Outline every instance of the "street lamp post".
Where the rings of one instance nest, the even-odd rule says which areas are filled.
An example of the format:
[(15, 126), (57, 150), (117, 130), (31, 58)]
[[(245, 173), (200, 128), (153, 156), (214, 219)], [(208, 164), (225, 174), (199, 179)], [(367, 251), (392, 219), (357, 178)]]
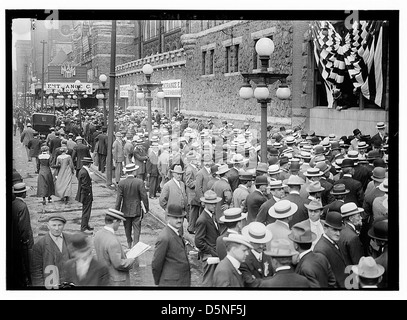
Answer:
[(107, 99), (106, 94), (109, 90), (110, 89), (105, 87), (107, 79), (107, 77), (105, 74), (101, 74), (99, 77), (99, 81), (101, 82), (102, 87), (98, 88), (98, 93), (96, 96), (97, 99), (102, 99), (103, 101), (103, 109), (104, 121), (104, 125), (107, 125), (107, 118), (106, 101)]
[(77, 99), (78, 108), (79, 114), (79, 121), (81, 133), (82, 133), (83, 127), (82, 129), (82, 124), (81, 105), (81, 99), (83, 98), (87, 98), (86, 91), (87, 90), (80, 90), (81, 86), (81, 82), (80, 80), (76, 80), (75, 82), (75, 86), (77, 89), (78, 90), (74, 90), (74, 94), (73, 99)]
[[(142, 69), (142, 71), (144, 74), (146, 78), (146, 83), (137, 85), (139, 89), (136, 95), (138, 99), (143, 99), (144, 97), (148, 104), (148, 116), (147, 129), (150, 134), (152, 127), (152, 126), (151, 103), (153, 99), (150, 92), (158, 88), (159, 90), (157, 94), (157, 97), (161, 99), (165, 97), (164, 93), (162, 90), (162, 84), (160, 83), (152, 83), (151, 80), (151, 76), (153, 72), (153, 67), (149, 64), (145, 64)], [(146, 93), (146, 97), (145, 98), (144, 93), (143, 91), (147, 92)]]
[[(276, 93), (277, 97), (281, 99), (288, 99), (291, 93), (285, 82), (288, 74), (274, 74), (268, 71), (268, 66), (270, 57), (274, 50), (274, 44), (272, 40), (268, 38), (262, 38), (257, 41), (255, 48), (260, 60), (261, 64), (260, 72), (250, 73), (242, 73), (245, 82), (241, 87), (239, 93), (240, 97), (244, 99), (249, 99), (254, 96), (261, 107), (261, 162), (267, 163), (267, 104), (271, 102), (271, 98), (269, 98), (269, 93), (268, 86), (279, 80), (282, 84)], [(250, 81), (252, 81), (257, 85), (253, 92), (253, 90)]]

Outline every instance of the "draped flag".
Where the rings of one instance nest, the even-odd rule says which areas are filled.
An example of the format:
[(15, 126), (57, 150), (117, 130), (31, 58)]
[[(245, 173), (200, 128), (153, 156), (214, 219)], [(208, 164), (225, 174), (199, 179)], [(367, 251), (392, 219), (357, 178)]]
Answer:
[(385, 22), (381, 21), (357, 21), (353, 24), (352, 29), (348, 31), (344, 38), (336, 31), (332, 24), (327, 21), (316, 21), (311, 24), (311, 35), (313, 40), (314, 54), (318, 68), (325, 82), (329, 106), (332, 107), (333, 96), (340, 91), (343, 84), (345, 73), (348, 73), (355, 89), (354, 91), (360, 91), (362, 95), (377, 105), (384, 108), (385, 103), (387, 61), (387, 31)]

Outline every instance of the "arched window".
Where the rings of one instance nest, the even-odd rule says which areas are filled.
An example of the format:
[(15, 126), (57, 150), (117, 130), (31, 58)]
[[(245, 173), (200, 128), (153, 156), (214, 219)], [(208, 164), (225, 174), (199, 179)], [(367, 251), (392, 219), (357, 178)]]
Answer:
[(145, 24), (144, 35), (144, 39), (147, 40), (154, 38), (158, 36), (157, 30), (158, 22), (157, 20), (147, 20)]

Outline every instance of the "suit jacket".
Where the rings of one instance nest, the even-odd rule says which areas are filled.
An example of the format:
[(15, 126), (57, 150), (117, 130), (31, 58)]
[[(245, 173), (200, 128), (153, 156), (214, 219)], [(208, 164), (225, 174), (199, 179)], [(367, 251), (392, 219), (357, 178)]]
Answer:
[[(122, 142), (116, 139), (113, 143), (112, 146), (112, 157), (114, 161), (119, 162), (123, 162), (124, 160), (124, 148)], [(144, 165), (144, 169), (145, 171), (145, 167)]]
[(180, 205), (185, 212), (187, 209), (187, 199), (184, 182), (180, 181), (179, 180), (180, 188), (173, 179), (172, 179), (167, 182), (163, 185), (162, 191), (160, 195), (159, 202), (160, 206), (166, 211), (167, 206), (171, 204), (175, 204)]
[(263, 203), (264, 203), (268, 200), (266, 196), (262, 193), (256, 190), (255, 190), (247, 196), (246, 200), (246, 204), (248, 213), (247, 218), (247, 224), (251, 223), (253, 221), (257, 221), (256, 218), (259, 212), (259, 210)]
[(80, 170), (82, 167), (82, 159), (85, 157), (91, 157), (90, 154), (89, 147), (84, 144), (80, 143), (78, 143), (73, 149), (72, 157), (76, 170)]
[(307, 201), (298, 194), (294, 193), (289, 193), (284, 199), (284, 200), (288, 200), (296, 204), (298, 207), (297, 211), (294, 214), (289, 222), (290, 228), (295, 224), (302, 221), (306, 220), (309, 218), (307, 209), (304, 205)]
[(351, 177), (345, 176), (342, 177), (342, 178), (335, 182), (335, 186), (337, 184), (344, 184), (346, 188), (350, 190), (350, 191), (345, 197), (345, 203), (352, 202), (356, 203), (357, 206), (360, 207), (363, 205), (364, 194), (363, 187), (360, 181), (356, 180)]
[(78, 175), (78, 187), (77, 194), (75, 200), (84, 204), (84, 203), (88, 203), (91, 201), (93, 201), (92, 182), (91, 178), (88, 172), (85, 168), (81, 168)]
[(49, 153), (52, 154), (55, 149), (61, 146), (62, 139), (58, 136), (59, 137), (56, 137), (51, 140), (50, 139), (49, 146)]
[(237, 189), (234, 190), (233, 195), (233, 199), (232, 203), (233, 207), (240, 208), (245, 200), (246, 200), (250, 192), (249, 192), (248, 188), (242, 185), (239, 185)]
[(272, 197), (269, 199), (260, 206), (257, 216), (255, 220), (256, 221), (260, 222), (266, 225), (266, 226), (276, 221), (276, 219), (272, 217), (268, 214), (269, 209), (276, 203), (274, 197)]
[(208, 189), (208, 183), (211, 178), (210, 172), (209, 174), (207, 170), (207, 169), (203, 167), (198, 171), (196, 175), (195, 188), (196, 200), (199, 204), (200, 206), (201, 202), (200, 199)]
[(118, 185), (115, 209), (120, 211), (124, 213), (124, 217), (130, 217), (143, 216), (142, 211), (141, 202), (142, 200), (147, 213), (149, 210), (149, 203), (147, 193), (144, 182), (140, 179), (133, 176), (129, 176), (125, 179), (120, 181)]
[[(65, 262), (72, 258), (68, 249), (68, 246), (71, 241), (71, 236), (63, 231), (63, 240), (62, 253), (59, 249), (48, 233), (47, 233), (42, 237), (37, 240), (33, 247), (32, 274), (32, 282), (33, 286), (43, 286), (47, 285), (46, 281), (47, 277), (52, 276), (51, 273), (56, 271), (49, 271), (47, 267), (50, 266), (57, 266), (59, 273), (59, 283), (64, 282), (63, 274), (63, 270)], [(54, 282), (49, 285), (56, 285)]]
[(148, 158), (147, 152), (143, 145), (141, 148), (140, 146), (136, 146), (133, 153), (135, 161), (135, 165), (139, 166), (138, 171), (137, 169), (137, 174), (142, 174), (146, 173), (146, 165)]
[(369, 183), (372, 172), (366, 167), (363, 165), (359, 164), (354, 167), (354, 173), (352, 178), (360, 182), (361, 182), (362, 186), (363, 192), (365, 191), (368, 184)]
[(271, 260), (269, 256), (262, 254), (262, 260), (260, 261), (255, 257), (251, 250), (243, 263), (240, 264), (239, 270), (242, 274), (243, 279), (245, 287), (249, 287), (253, 288), (255, 287), (259, 287), (262, 282), (269, 277), (273, 276), (273, 270), (271, 264)]
[(213, 287), (244, 287), (244, 283), (243, 280), (242, 275), (238, 273), (238, 272), (227, 257), (226, 257), (217, 265), (213, 275)]
[(195, 245), (200, 251), (199, 253), (200, 257), (204, 257), (206, 255), (217, 257), (216, 245), (217, 239), (220, 235), (219, 229), (216, 226), (214, 222), (205, 209), (199, 216), (196, 222)]
[(328, 179), (322, 178), (320, 180), (321, 185), (325, 190), (321, 192), (321, 201), (323, 206), (327, 205), (335, 200), (335, 197), (329, 192), (332, 190), (333, 186), (334, 185), (327, 180)]
[(325, 206), (324, 205), (322, 216), (321, 214), (321, 219), (325, 219), (325, 217), (328, 211), (335, 211), (340, 213), (341, 212), (340, 210), (341, 206), (346, 202), (339, 200), (335, 200), (329, 204)]
[(151, 264), (154, 281), (155, 284), (161, 286), (168, 286), (189, 287), (191, 284), (191, 275), (190, 266), (186, 249), (183, 239), (173, 231), (170, 227), (166, 226), (161, 232), (158, 237), (155, 245), (155, 249)]
[(41, 140), (38, 138), (33, 138), (28, 142), (27, 147), (30, 149), (29, 154), (32, 157), (38, 157), (38, 156), (41, 152), (41, 148), (42, 140)]
[(239, 183), (239, 173), (237, 169), (233, 167), (225, 174), (225, 176), (228, 180), (232, 190), (232, 192), (238, 187)]
[(268, 287), (291, 288), (310, 288), (311, 286), (310, 282), (303, 276), (294, 272), (294, 271), (290, 266), (290, 269), (284, 270), (280, 270), (275, 273), (272, 278), (263, 281), (260, 285), (260, 287)]
[(89, 268), (84, 278), (80, 279), (77, 274), (76, 265), (76, 259), (71, 259), (65, 262), (64, 269), (64, 281), (71, 283), (73, 283), (77, 286), (92, 286), (96, 287), (107, 286), (109, 285), (109, 271), (106, 265), (103, 264), (96, 259), (96, 257), (93, 257), (90, 263)]
[(21, 132), (20, 142), (27, 146), (29, 141), (33, 139), (34, 135), (33, 136), (34, 131), (35, 130), (30, 127), (26, 127), (28, 128), (24, 129), (22, 133)]
[(219, 218), (223, 215), (223, 211), (221, 207), (225, 204), (230, 205), (232, 201), (232, 193), (231, 188), (227, 180), (221, 178), (213, 184), (212, 189), (217, 195), (219, 197), (221, 197), (221, 201), (219, 201), (216, 205), (215, 214), (216, 212), (216, 218), (219, 223)]
[(188, 204), (193, 205), (200, 206), (201, 202), (196, 200), (196, 194), (195, 190), (196, 186), (195, 185), (197, 172), (198, 172), (196, 168), (195, 168), (189, 164), (187, 166), (185, 170), (184, 177), (184, 182), (186, 187), (186, 191), (188, 202)]
[(385, 192), (380, 190), (377, 186), (372, 191), (365, 195), (363, 203), (363, 206), (364, 212), (361, 213), (363, 220), (367, 222), (370, 226), (372, 224), (373, 220), (373, 202), (375, 198), (380, 197), (385, 195)]
[(102, 228), (95, 234), (94, 239), (94, 245), (96, 254), (98, 261), (107, 266), (109, 273), (109, 285), (130, 285), (130, 277), (129, 270), (132, 268), (134, 259), (127, 259), (120, 242), (116, 235), (104, 228)]
[(100, 154), (107, 155), (108, 145), (108, 135), (104, 133), (100, 133), (95, 139), (95, 143), (96, 141), (100, 142), (98, 144), (97, 153)]
[(347, 223), (344, 223), (345, 227), (341, 230), (340, 238), (338, 244), (344, 256), (346, 265), (357, 265), (361, 257), (364, 256), (364, 251), (363, 246), (359, 237), (355, 230)]
[(336, 285), (340, 288), (344, 288), (344, 282), (347, 275), (345, 273), (346, 263), (343, 254), (340, 249), (336, 249), (334, 245), (329, 240), (322, 236), (319, 240), (315, 246), (313, 251), (316, 253), (320, 253), (324, 255), (328, 260), (330, 264), (336, 279)]
[(217, 237), (216, 242), (216, 248), (217, 256), (218, 256), (220, 260), (222, 260), (226, 257), (227, 253), (226, 246), (224, 240), (222, 239), (226, 237), (231, 233), (228, 228), (227, 230)]
[(158, 165), (158, 154), (153, 151), (150, 148), (148, 151), (148, 159), (146, 165), (146, 172), (152, 177), (157, 177), (159, 176)]
[(375, 259), (376, 263), (381, 265), (384, 267), (385, 271), (383, 275), (382, 281), (379, 284), (379, 288), (387, 288), (388, 282), (388, 277), (387, 273), (388, 267), (388, 246), (386, 245), (383, 250), (382, 254), (376, 258)]
[(310, 251), (301, 258), (296, 266), (295, 272), (307, 278), (310, 283), (311, 287), (316, 288), (331, 288), (335, 287), (336, 283), (336, 279), (328, 260), (323, 254)]
[(378, 132), (376, 134), (371, 137), (370, 142), (369, 142), (372, 147), (374, 143), (374, 142), (378, 141), (382, 144), (386, 143), (385, 142), (385, 140), (387, 136), (387, 135), (385, 132), (383, 139)]

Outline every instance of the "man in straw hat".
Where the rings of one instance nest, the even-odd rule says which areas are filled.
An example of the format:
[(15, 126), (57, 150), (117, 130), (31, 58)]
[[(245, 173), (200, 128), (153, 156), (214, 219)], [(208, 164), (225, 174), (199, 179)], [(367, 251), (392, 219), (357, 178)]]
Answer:
[(240, 171), (239, 174), (239, 184), (238, 188), (235, 189), (233, 193), (233, 207), (238, 208), (243, 208), (244, 206), (243, 202), (245, 201), (250, 192), (250, 190), (252, 186), (254, 178), (253, 173), (245, 171)]
[(107, 265), (109, 272), (109, 286), (130, 286), (130, 275), (129, 271), (133, 266), (136, 258), (127, 258), (125, 253), (115, 233), (118, 229), (121, 222), (126, 220), (123, 213), (110, 207), (106, 212), (105, 219), (105, 226), (96, 233), (94, 239), (94, 244), (96, 255), (99, 261)]
[(308, 219), (307, 210), (304, 205), (308, 202), (300, 196), (300, 192), (301, 186), (306, 182), (302, 178), (293, 175), (288, 178), (285, 182), (289, 189), (289, 193), (284, 199), (288, 200), (296, 204), (298, 208), (294, 214), (290, 222), (289, 221), (290, 228), (298, 222)]
[(241, 208), (235, 207), (237, 208), (230, 208), (225, 210), (223, 216), (219, 219), (224, 225), (227, 228), (224, 233), (219, 236), (216, 241), (216, 251), (220, 260), (226, 257), (227, 253), (225, 243), (222, 239), (232, 233), (240, 234), (245, 222), (248, 213), (243, 213)]
[(321, 219), (325, 217), (328, 211), (333, 211), (340, 212), (340, 208), (345, 202), (345, 198), (349, 191), (345, 186), (344, 184), (335, 184), (330, 192), (330, 194), (334, 196), (335, 200), (327, 205), (323, 207), (323, 213), (321, 217)]
[(299, 253), (292, 249), (292, 243), (288, 239), (273, 239), (270, 244), (270, 248), (263, 253), (271, 257), (271, 263), (274, 270), (274, 276), (261, 282), (260, 287), (283, 288), (310, 288), (311, 285), (307, 278), (295, 272), (292, 266), (292, 258)]
[(215, 211), (216, 215), (216, 219), (219, 224), (220, 230), (220, 234), (226, 229), (220, 221), (220, 218), (223, 214), (224, 210), (228, 209), (232, 202), (232, 190), (228, 180), (225, 174), (230, 170), (227, 164), (223, 164), (219, 166), (217, 173), (219, 175), (220, 179), (214, 183), (211, 189), (222, 199), (216, 205), (216, 209)]
[(12, 187), (13, 198), (12, 202), (11, 228), (11, 236), (8, 240), (11, 257), (7, 261), (8, 280), (11, 280), (8, 284), (8, 289), (21, 289), (31, 285), (31, 272), (30, 264), (32, 253), (32, 249), (34, 242), (29, 209), (24, 199), (26, 196), (27, 188), (25, 182), (17, 182)]
[(214, 257), (218, 257), (216, 250), (216, 242), (221, 233), (220, 230), (220, 226), (216, 218), (216, 214), (215, 213), (217, 204), (223, 199), (216, 194), (213, 190), (209, 190), (204, 193), (204, 196), (199, 199), (204, 205), (204, 209), (196, 221), (195, 245), (199, 250), (199, 259), (202, 259), (203, 275), (202, 286), (211, 286), (212, 282), (212, 276), (216, 266), (212, 264), (208, 264), (208, 258)]
[(93, 230), (95, 228), (90, 227), (89, 224), (93, 199), (92, 180), (90, 174), (90, 166), (93, 162), (92, 158), (88, 157), (84, 157), (82, 160), (82, 167), (79, 172), (78, 177), (78, 187), (77, 194), (75, 200), (82, 203), (81, 231), (85, 232)]
[(316, 244), (313, 251), (317, 253), (323, 254), (328, 260), (331, 266), (335, 276), (336, 280), (336, 287), (341, 288), (345, 288), (345, 281), (346, 275), (345, 271), (346, 265), (345, 259), (338, 245), (341, 230), (343, 229), (342, 217), (340, 213), (335, 211), (329, 211), (326, 216), (326, 220), (323, 220), (324, 228), (324, 233)]
[[(187, 212), (187, 203), (188, 205), (186, 191), (184, 182), (182, 180), (182, 176), (184, 171), (180, 165), (174, 165), (173, 169), (170, 170), (172, 174), (172, 179), (165, 183), (162, 189), (159, 199), (159, 203), (162, 208), (166, 211), (168, 205), (172, 204), (176, 204), (182, 207), (185, 212)], [(182, 236), (183, 234), (183, 225), (179, 231)]]
[(257, 176), (255, 179), (255, 188), (253, 192), (248, 195), (246, 199), (244, 211), (248, 211), (247, 224), (256, 221), (259, 212), (260, 207), (268, 200), (267, 196), (268, 192), (268, 181), (267, 177), (263, 175), (264, 176)]
[(369, 143), (372, 145), (376, 142), (378, 142), (382, 145), (386, 143), (388, 138), (388, 136), (386, 132), (385, 133), (386, 128), (386, 124), (383, 122), (379, 122), (376, 124), (376, 128), (378, 132), (374, 135), (371, 138)]
[(335, 287), (336, 281), (331, 267), (326, 257), (322, 254), (313, 252), (312, 247), (313, 243), (317, 240), (317, 235), (311, 230), (309, 221), (301, 221), (293, 226), (291, 232), (288, 237), (292, 242), (293, 240), (295, 250), (299, 253), (298, 260), (295, 270), (295, 272), (307, 278), (312, 288), (331, 288)]
[(113, 165), (115, 168), (115, 177), (116, 187), (120, 180), (122, 173), (122, 169), (124, 158), (124, 148), (122, 140), (123, 136), (124, 135), (120, 132), (116, 132), (115, 137), (116, 135), (116, 140), (113, 142), (112, 147), (112, 153)]
[(360, 258), (358, 265), (352, 265), (352, 270), (356, 275), (358, 280), (358, 284), (359, 288), (366, 289), (374, 289), (379, 288), (379, 285), (382, 280), (382, 276), (385, 271), (384, 267), (376, 262), (372, 257), (368, 256), (366, 257), (364, 256)]
[(178, 231), (181, 227), (186, 214), (183, 210), (181, 206), (175, 204), (171, 204), (167, 207), (166, 216), (167, 225), (161, 232), (158, 237), (155, 246), (154, 254), (152, 259), (151, 266), (155, 285), (164, 286), (191, 287), (191, 270), (185, 243), (182, 236)]
[[(125, 218), (124, 225), (125, 233), (129, 249), (139, 242), (141, 230), (141, 222), (144, 216), (149, 210), (149, 203), (146, 189), (142, 180), (135, 177), (135, 173), (138, 168), (134, 163), (132, 163), (125, 166), (124, 171), (127, 176), (126, 179), (120, 181), (118, 185), (115, 209), (119, 211), (123, 212)], [(133, 233), (133, 239), (132, 236), (132, 231)]]
[(271, 232), (267, 229), (265, 225), (259, 222), (254, 221), (242, 229), (242, 233), (249, 241), (253, 247), (243, 263), (241, 263), (239, 270), (241, 271), (245, 287), (259, 287), (262, 281), (273, 274), (273, 272), (270, 259), (263, 254), (266, 248), (266, 244), (270, 242), (273, 236)]
[(240, 271), (239, 270), (240, 265), (243, 263), (253, 247), (250, 243), (247, 238), (242, 235), (233, 233), (224, 238), (225, 243), (227, 252), (227, 256), (216, 266), (216, 269), (213, 275), (213, 287), (244, 287), (244, 281)]
[(260, 222), (266, 225), (275, 222), (275, 218), (271, 217), (268, 213), (270, 208), (277, 202), (281, 200), (285, 195), (285, 189), (287, 186), (280, 180), (271, 180), (266, 188), (266, 193), (269, 199), (261, 205), (259, 209), (256, 217), (256, 221)]
[(227, 172), (225, 176), (228, 180), (231, 187), (232, 193), (236, 190), (239, 184), (239, 173), (245, 166), (248, 161), (248, 159), (244, 158), (242, 154), (238, 153), (233, 155), (230, 161), (230, 164), (232, 164), (232, 168)]
[(341, 208), (341, 213), (344, 227), (341, 231), (340, 238), (338, 244), (344, 256), (347, 265), (352, 265), (357, 264), (359, 260), (364, 254), (363, 246), (361, 241), (359, 237), (360, 229), (362, 225), (362, 220), (361, 213), (364, 211), (363, 208), (358, 208), (355, 203), (349, 202), (351, 203), (345, 203)]

